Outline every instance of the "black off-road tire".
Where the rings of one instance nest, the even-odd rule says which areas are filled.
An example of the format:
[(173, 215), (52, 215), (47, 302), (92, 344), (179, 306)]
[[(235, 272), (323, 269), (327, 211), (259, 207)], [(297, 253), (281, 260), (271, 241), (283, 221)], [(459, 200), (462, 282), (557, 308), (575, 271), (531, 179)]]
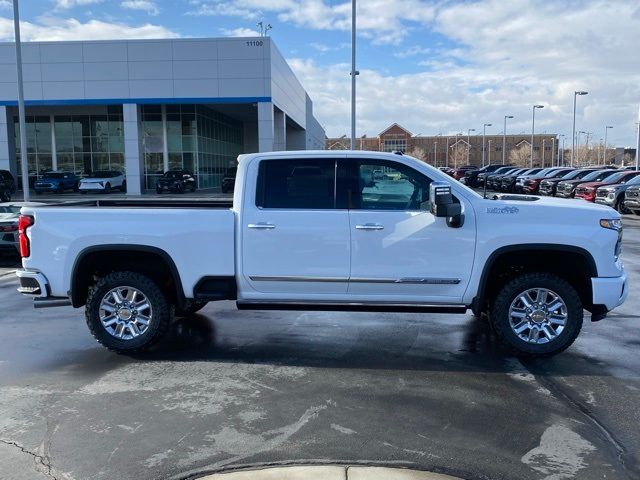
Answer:
[[(580, 298), (573, 286), (555, 274), (539, 272), (523, 274), (509, 281), (500, 291), (491, 305), (489, 316), (494, 331), (497, 337), (507, 348), (510, 352), (518, 356), (529, 357), (547, 357), (560, 353), (569, 347), (576, 339), (582, 327), (583, 319), (583, 306)], [(528, 343), (518, 337), (513, 331), (509, 323), (509, 309), (512, 302), (519, 294), (531, 288), (545, 288), (551, 290), (560, 296), (565, 303), (568, 316), (564, 330), (554, 339), (548, 343), (538, 344)]]
[(190, 300), (181, 308), (176, 308), (175, 313), (175, 317), (186, 317), (191, 315), (199, 311), (209, 303), (206, 301), (200, 301)]
[[(108, 349), (120, 354), (130, 354), (145, 351), (157, 343), (166, 333), (171, 323), (173, 315), (173, 307), (168, 304), (166, 297), (157, 285), (147, 277), (139, 273), (127, 271), (120, 271), (111, 273), (99, 279), (97, 283), (89, 289), (85, 310), (85, 318), (90, 331), (96, 340)], [(121, 340), (113, 336), (105, 330), (100, 320), (99, 315), (100, 304), (105, 294), (117, 286), (129, 286), (140, 290), (146, 297), (152, 308), (153, 314), (148, 330), (136, 338), (129, 340)]]

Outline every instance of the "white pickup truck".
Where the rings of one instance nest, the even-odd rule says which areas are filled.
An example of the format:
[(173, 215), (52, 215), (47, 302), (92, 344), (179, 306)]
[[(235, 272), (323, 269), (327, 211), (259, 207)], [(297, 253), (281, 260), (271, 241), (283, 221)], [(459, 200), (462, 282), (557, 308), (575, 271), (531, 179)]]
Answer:
[(576, 339), (583, 323), (583, 308), (591, 312), (591, 320), (603, 320), (607, 312), (624, 302), (628, 292), (627, 278), (619, 257), (622, 234), (621, 216), (610, 207), (560, 199), (505, 195), (487, 199), (421, 161), (405, 155), (358, 151), (303, 151), (240, 155), (233, 203), (191, 200), (104, 200), (22, 208), (20, 238), (23, 268), (16, 272), (21, 284), (19, 291), (35, 297), (36, 306), (70, 305), (85, 308), (87, 324), (97, 341), (116, 352), (136, 352), (150, 347), (164, 335), (174, 315), (189, 315), (213, 300), (235, 300), (239, 309), (285, 309), (445, 312), (486, 315), (500, 340), (523, 355), (552, 355), (565, 349)]

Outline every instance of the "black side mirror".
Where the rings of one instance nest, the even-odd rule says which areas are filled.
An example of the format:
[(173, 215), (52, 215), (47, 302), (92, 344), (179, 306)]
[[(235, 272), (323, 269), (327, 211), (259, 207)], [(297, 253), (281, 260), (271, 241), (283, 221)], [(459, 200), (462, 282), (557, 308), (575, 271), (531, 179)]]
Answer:
[(462, 226), (464, 222), (464, 218), (462, 214), (461, 203), (454, 203), (451, 187), (448, 183), (442, 182), (432, 182), (430, 185), (430, 193), (429, 198), (430, 200), (431, 212), (434, 216), (446, 218), (448, 227), (457, 228)]

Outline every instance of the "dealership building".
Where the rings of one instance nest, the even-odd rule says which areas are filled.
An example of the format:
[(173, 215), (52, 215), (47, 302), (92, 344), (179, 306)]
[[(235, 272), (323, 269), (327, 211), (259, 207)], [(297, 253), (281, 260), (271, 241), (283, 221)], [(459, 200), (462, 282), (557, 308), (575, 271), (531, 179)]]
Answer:
[[(281, 150), (323, 149), (325, 144), (325, 133), (313, 113), (312, 101), (271, 39), (261, 38), (227, 38), (50, 42), (29, 42), (22, 45), (26, 118), (28, 168), (31, 179), (49, 170), (67, 171), (85, 175), (98, 170), (117, 170), (126, 172), (128, 193), (137, 194), (154, 188), (157, 178), (168, 169), (187, 169), (196, 175), (199, 188), (217, 189), (225, 170), (235, 165), (237, 154)], [(18, 178), (23, 154), (19, 146), (15, 47), (14, 43), (1, 43), (0, 48), (0, 169), (9, 170)]]

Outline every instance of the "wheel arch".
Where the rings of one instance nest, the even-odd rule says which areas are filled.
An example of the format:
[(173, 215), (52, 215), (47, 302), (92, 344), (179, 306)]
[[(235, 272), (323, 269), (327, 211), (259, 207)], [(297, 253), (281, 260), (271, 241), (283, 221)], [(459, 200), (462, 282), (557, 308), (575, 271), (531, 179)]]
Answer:
[[(148, 276), (158, 284), (159, 288), (177, 305), (183, 305), (185, 301), (185, 296), (179, 272), (171, 256), (165, 251), (157, 247), (142, 245), (116, 244), (107, 244), (85, 248), (77, 256), (72, 266), (69, 297), (74, 308), (82, 307), (86, 302), (89, 287), (94, 283), (94, 275), (99, 274), (103, 275), (113, 271), (122, 270), (134, 271)], [(133, 259), (144, 266), (131, 267), (128, 262)]]
[[(589, 311), (592, 307), (592, 296), (591, 277), (597, 277), (597, 267), (593, 256), (585, 249), (577, 246), (567, 245), (535, 243), (537, 244), (521, 244), (504, 246), (496, 249), (490, 254), (485, 263), (480, 279), (476, 296), (472, 300), (472, 310), (475, 315), (480, 315), (484, 310), (487, 303), (495, 295), (497, 290), (517, 273), (532, 272), (536, 271), (555, 273), (569, 282), (577, 290), (585, 308)], [(498, 276), (498, 282), (491, 281)]]

